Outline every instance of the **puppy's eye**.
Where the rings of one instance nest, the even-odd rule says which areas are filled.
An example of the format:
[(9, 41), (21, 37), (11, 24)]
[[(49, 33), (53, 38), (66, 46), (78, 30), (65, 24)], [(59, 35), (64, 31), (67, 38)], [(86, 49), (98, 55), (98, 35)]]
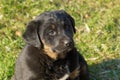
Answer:
[(56, 35), (56, 31), (52, 30), (51, 30), (47, 33), (51, 36), (52, 36)]

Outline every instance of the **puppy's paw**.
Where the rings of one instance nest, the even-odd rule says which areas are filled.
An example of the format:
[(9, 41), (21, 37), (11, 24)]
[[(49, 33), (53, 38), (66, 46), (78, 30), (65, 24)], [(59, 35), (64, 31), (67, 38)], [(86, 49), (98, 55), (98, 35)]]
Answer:
[(70, 79), (74, 79), (79, 76), (80, 70), (80, 66), (77, 67), (77, 68), (70, 73), (69, 77)]
[(68, 74), (66, 74), (61, 78), (58, 80), (67, 80), (68, 79), (70, 75)]

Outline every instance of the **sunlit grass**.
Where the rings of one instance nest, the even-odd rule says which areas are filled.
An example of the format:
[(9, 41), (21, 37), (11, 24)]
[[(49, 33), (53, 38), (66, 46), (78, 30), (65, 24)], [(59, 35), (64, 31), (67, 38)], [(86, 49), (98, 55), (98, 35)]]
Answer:
[(75, 40), (76, 46), (82, 55), (84, 56), (88, 63), (91, 77), (91, 80), (119, 80), (120, 78), (120, 62), (119, 64), (120, 58), (120, 1), (118, 0), (110, 1), (112, 0), (60, 0), (62, 1), (54, 0), (6, 0), (1, 0), (0, 3), (0, 80), (9, 80), (10, 78), (13, 74), (14, 70), (14, 66), (16, 58), (25, 44), (22, 39), (22, 34), (25, 28), (25, 25), (32, 19), (36, 16), (45, 11), (48, 11), (62, 9), (66, 11), (71, 15), (74, 17), (76, 24), (76, 28), (77, 32), (74, 37), (75, 37)]

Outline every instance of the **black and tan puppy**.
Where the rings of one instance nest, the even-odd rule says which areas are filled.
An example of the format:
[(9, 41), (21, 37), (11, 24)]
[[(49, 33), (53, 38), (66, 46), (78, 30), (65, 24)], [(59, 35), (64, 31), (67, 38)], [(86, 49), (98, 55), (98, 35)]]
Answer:
[(89, 80), (89, 76), (87, 66), (87, 64), (83, 57), (79, 54), (74, 46), (73, 36), (75, 32), (75, 24), (74, 20), (69, 14), (62, 10), (58, 10), (56, 11), (46, 12), (41, 14), (38, 16), (28, 24), (26, 30), (23, 35), (23, 37), (26, 43), (27, 43), (25, 47), (22, 51), (22, 52), (19, 56), (16, 63), (14, 77), (13, 75), (12, 80)]

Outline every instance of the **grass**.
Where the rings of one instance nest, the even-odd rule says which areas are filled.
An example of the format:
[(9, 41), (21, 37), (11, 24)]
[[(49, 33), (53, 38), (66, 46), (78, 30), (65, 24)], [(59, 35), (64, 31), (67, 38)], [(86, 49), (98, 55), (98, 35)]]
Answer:
[(23, 41), (22, 36), (21, 36), (24, 31), (25, 27), (25, 24), (39, 14), (45, 11), (48, 11), (62, 9), (66, 11), (71, 15), (74, 17), (76, 24), (76, 28), (77, 32), (74, 37), (75, 37), (76, 46), (83, 56), (84, 56), (88, 63), (90, 72), (91, 80), (120, 80), (120, 1), (118, 0), (110, 1), (112, 0), (60, 0), (62, 1), (54, 0), (45, 0), (47, 1), (41, 0), (11, 0), (5, 1), (7, 0), (1, 0), (0, 3), (0, 80), (10, 80), (10, 79), (13, 74), (15, 61), (22, 48), (23, 48), (25, 44)]

